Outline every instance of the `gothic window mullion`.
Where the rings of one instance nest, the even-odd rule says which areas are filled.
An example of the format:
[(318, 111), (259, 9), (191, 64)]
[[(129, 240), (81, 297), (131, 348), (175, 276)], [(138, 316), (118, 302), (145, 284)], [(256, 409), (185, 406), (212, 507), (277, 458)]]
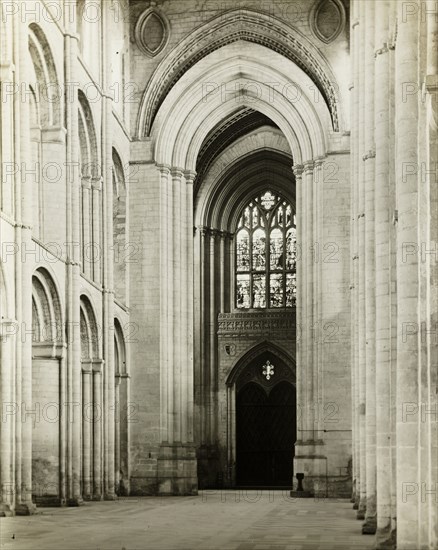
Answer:
[[(294, 225), (291, 217), (292, 207), (280, 196), (268, 191), (255, 197), (246, 206), (239, 220), (235, 252), (237, 256), (235, 277), (236, 285), (236, 306), (241, 309), (260, 309), (271, 308), (282, 309), (293, 306), (295, 297), (295, 266), (293, 248), (296, 239)], [(289, 238), (290, 251), (288, 251), (288, 229), (290, 233)]]

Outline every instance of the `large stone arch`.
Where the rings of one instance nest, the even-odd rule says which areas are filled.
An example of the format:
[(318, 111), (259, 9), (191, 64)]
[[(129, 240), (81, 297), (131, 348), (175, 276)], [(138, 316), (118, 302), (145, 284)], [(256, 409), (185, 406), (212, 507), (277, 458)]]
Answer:
[(103, 494), (102, 450), (103, 436), (103, 389), (102, 380), (103, 374), (102, 369), (103, 363), (101, 357), (101, 327), (98, 326), (93, 306), (88, 296), (82, 294), (80, 298), (80, 317), (82, 402), (82, 454), (81, 458), (82, 466), (82, 492), (84, 500), (102, 500)]
[(62, 308), (58, 290), (54, 280), (46, 268), (40, 267), (34, 273), (32, 279), (32, 330), (33, 334), (32, 351), (32, 403), (37, 416), (32, 429), (32, 489), (34, 501), (38, 504), (59, 506), (65, 502), (65, 489), (62, 478), (65, 444), (62, 434), (65, 428), (65, 420), (62, 413), (63, 401), (62, 397), (66, 382), (65, 364), (63, 360), (64, 352), (64, 330)]
[(115, 472), (115, 493), (120, 496), (129, 494), (130, 490), (129, 445), (129, 428), (128, 417), (130, 413), (129, 398), (129, 389), (128, 356), (125, 337), (122, 325), (119, 319), (115, 317), (114, 322), (115, 384), (115, 456), (114, 460)]
[[(329, 112), (324, 103), (314, 102), (308, 88), (312, 86), (312, 81), (299, 67), (261, 46), (244, 42), (226, 46), (202, 59), (177, 82), (165, 99), (155, 120), (151, 135), (154, 143), (155, 159), (157, 163), (194, 171), (196, 167), (196, 160), (204, 141), (211, 129), (236, 111), (237, 106), (248, 107), (265, 115), (282, 131), (288, 141), (295, 163), (310, 161), (327, 153), (328, 144)], [(299, 87), (291, 91), (291, 86)], [(268, 83), (277, 83), (273, 87)]]
[(154, 73), (143, 96), (136, 134), (140, 137), (149, 135), (157, 113), (170, 91), (189, 69), (213, 52), (237, 41), (243, 41), (261, 45), (291, 61), (303, 70), (315, 84), (330, 112), (332, 129), (337, 132), (342, 127), (341, 112), (341, 101), (336, 89), (335, 78), (327, 61), (322, 55), (300, 31), (269, 15), (259, 11), (240, 9), (230, 11), (220, 15), (194, 31), (188, 36), (171, 52), (163, 60)]

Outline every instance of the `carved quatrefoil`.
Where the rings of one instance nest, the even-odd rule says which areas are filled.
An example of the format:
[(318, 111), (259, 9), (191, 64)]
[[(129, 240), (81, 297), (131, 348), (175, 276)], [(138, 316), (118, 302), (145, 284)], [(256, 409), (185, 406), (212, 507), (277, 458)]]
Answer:
[(321, 0), (315, 4), (310, 13), (310, 25), (313, 32), (318, 39), (327, 44), (335, 40), (343, 30), (345, 28), (346, 18), (345, 8), (341, 0)]
[(170, 28), (168, 20), (158, 9), (153, 6), (143, 12), (138, 19), (135, 29), (135, 39), (138, 46), (146, 55), (153, 57), (162, 51), (166, 45), (169, 37)]

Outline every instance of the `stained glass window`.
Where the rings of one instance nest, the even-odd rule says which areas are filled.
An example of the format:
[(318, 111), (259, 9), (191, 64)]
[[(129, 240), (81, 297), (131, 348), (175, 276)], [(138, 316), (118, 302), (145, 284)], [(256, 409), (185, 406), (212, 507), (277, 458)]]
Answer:
[(252, 200), (244, 209), (239, 220), (236, 239), (236, 307), (241, 309), (262, 308), (277, 308), (294, 307), (296, 303), (296, 264), (297, 258), (296, 235), (296, 216), (290, 204), (282, 197), (271, 190), (266, 190)]

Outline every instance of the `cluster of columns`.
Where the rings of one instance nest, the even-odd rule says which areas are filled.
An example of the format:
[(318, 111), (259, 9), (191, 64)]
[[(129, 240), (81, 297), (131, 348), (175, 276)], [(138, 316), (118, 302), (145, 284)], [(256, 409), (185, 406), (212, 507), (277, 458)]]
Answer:
[(218, 439), (218, 386), (217, 321), (218, 313), (230, 311), (232, 297), (234, 297), (234, 271), (233, 267), (234, 258), (233, 235), (228, 232), (204, 226), (195, 227), (194, 246), (195, 302), (195, 315), (198, 320), (199, 333), (195, 334), (195, 399), (199, 412), (197, 440), (203, 448), (217, 445)]
[(323, 434), (322, 415), (317, 413), (322, 403), (322, 374), (323, 356), (322, 341), (318, 334), (322, 313), (322, 265), (319, 257), (321, 244), (323, 240), (323, 200), (322, 177), (324, 158), (293, 166), (296, 182), (297, 244), (297, 302), (296, 306), (297, 324), (297, 410), (301, 411), (297, 418), (297, 441), (295, 447), (295, 471), (306, 471), (307, 489), (313, 493), (319, 491), (318, 482), (311, 477), (318, 477), (320, 473), (313, 463), (313, 457), (321, 454)]
[[(438, 406), (436, 393), (437, 375), (433, 360), (437, 353), (436, 322), (436, 195), (436, 163), (418, 148), (422, 142), (430, 153), (436, 140), (436, 103), (431, 98), (426, 82), (436, 82), (436, 6), (429, 2), (355, 1), (351, 13), (352, 71), (351, 170), (352, 174), (351, 205), (351, 302), (353, 434), (353, 499), (358, 519), (363, 520), (362, 533), (376, 535), (377, 548), (434, 548), (437, 543), (437, 422)], [(420, 53), (419, 40), (428, 44)], [(428, 76), (422, 71), (428, 60), (428, 67)]]

